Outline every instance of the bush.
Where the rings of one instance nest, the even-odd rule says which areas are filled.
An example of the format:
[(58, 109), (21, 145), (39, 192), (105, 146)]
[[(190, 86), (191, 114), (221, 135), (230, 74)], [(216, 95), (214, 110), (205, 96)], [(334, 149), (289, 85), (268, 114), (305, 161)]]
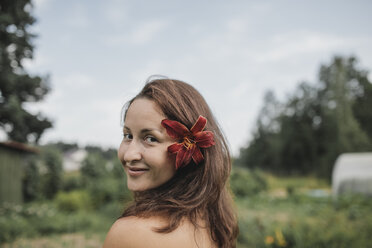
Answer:
[(92, 209), (92, 201), (90, 196), (87, 191), (81, 190), (75, 190), (77, 191), (65, 192), (59, 192), (54, 200), (58, 209), (64, 211), (71, 212), (81, 210), (87, 210)]
[[(91, 231), (98, 232), (107, 232), (109, 228), (118, 216), (113, 217), (104, 215), (99, 212), (82, 211), (74, 212), (59, 212), (54, 205), (50, 203), (34, 203), (22, 205), (4, 205), (0, 207), (0, 248), (2, 243), (15, 241), (14, 240), (19, 237), (30, 237), (60, 233), (64, 233), (82, 231), (87, 232)], [(110, 215), (114, 212), (119, 211), (111, 207), (113, 211)]]
[(247, 169), (241, 168), (234, 168), (231, 175), (230, 180), (231, 190), (232, 188), (233, 193), (238, 197), (244, 198), (244, 197), (253, 195), (258, 194), (258, 193), (267, 189), (267, 183), (265, 179), (262, 174), (258, 171), (252, 171)]
[(317, 198), (306, 196), (294, 195), (294, 197), (282, 198), (271, 198), (264, 194), (258, 196), (250, 197), (249, 201), (240, 201), (239, 221), (240, 233), (238, 239), (238, 247), (276, 248), (281, 247), (291, 248), (292, 247), (310, 248), (314, 247), (329, 248), (366, 247), (372, 247), (370, 243), (370, 233), (372, 233), (372, 221), (371, 198), (359, 197), (341, 198), (335, 203), (331, 197)]
[(39, 234), (36, 224), (43, 222), (44, 219), (48, 219), (46, 222), (48, 223), (52, 223), (49, 219), (50, 218), (56, 215), (57, 212), (54, 207), (46, 204), (28, 205), (29, 204), (23, 205), (5, 204), (0, 207), (0, 243), (4, 242), (8, 242), (13, 240), (19, 236), (30, 237)]
[(62, 190), (65, 191), (71, 191), (81, 189), (83, 186), (83, 181), (81, 175), (78, 173), (65, 173), (63, 177), (62, 186)]
[(95, 209), (97, 209), (102, 206), (108, 203), (116, 201), (127, 201), (131, 199), (131, 194), (124, 184), (123, 180), (119, 180), (111, 178), (102, 178), (93, 183), (90, 183), (88, 188), (91, 196), (93, 205)]
[(100, 215), (101, 215), (106, 217), (112, 221), (111, 224), (121, 216), (125, 207), (125, 204), (115, 201), (117, 202), (112, 202), (104, 205), (102, 206), (96, 211), (100, 213)]
[(63, 174), (62, 165), (62, 157), (61, 153), (57, 150), (49, 147), (42, 148), (42, 161), (44, 173), (42, 173), (41, 180), (43, 195), (48, 199), (53, 199), (54, 197), (60, 189), (62, 185), (62, 172)]
[(9, 242), (13, 240), (17, 237), (21, 235), (26, 236), (31, 236), (35, 234), (36, 233), (34, 228), (30, 225), (26, 219), (20, 217), (15, 215), (10, 215), (12, 216), (0, 216), (0, 244), (4, 242)]
[(22, 183), (23, 198), (25, 202), (28, 202), (41, 198), (41, 193), (40, 174), (39, 167), (38, 167), (36, 158), (34, 157), (33, 157), (29, 160), (28, 160), (24, 167), (24, 172), (23, 176)]

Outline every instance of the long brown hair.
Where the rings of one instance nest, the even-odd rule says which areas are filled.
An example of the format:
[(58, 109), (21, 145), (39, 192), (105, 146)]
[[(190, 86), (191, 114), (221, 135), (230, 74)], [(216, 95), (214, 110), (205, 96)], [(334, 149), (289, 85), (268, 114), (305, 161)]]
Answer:
[(202, 151), (205, 160), (199, 165), (191, 164), (178, 170), (172, 179), (157, 188), (134, 193), (134, 202), (123, 212), (122, 217), (131, 216), (139, 216), (146, 217), (158, 215), (165, 216), (169, 220), (168, 225), (156, 231), (161, 232), (170, 232), (177, 228), (183, 218), (188, 218), (196, 227), (198, 218), (202, 218), (208, 226), (211, 237), (218, 247), (230, 248), (235, 246), (238, 229), (235, 213), (228, 184), (228, 180), (231, 169), (231, 162), (229, 150), (224, 137), (207, 103), (197, 90), (190, 85), (179, 80), (167, 79), (157, 79), (147, 82), (141, 92), (130, 101), (125, 109), (125, 113), (134, 99), (145, 98), (154, 101), (161, 109), (168, 119), (178, 121), (190, 129), (200, 114), (208, 119), (206, 130), (214, 132), (215, 145)]

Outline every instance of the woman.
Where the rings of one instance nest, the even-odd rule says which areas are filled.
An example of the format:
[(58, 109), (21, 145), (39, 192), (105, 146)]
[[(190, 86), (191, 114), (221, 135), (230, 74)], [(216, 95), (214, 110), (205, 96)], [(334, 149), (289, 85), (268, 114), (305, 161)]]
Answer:
[(111, 228), (104, 243), (104, 248), (119, 247), (183, 247), (187, 248), (202, 247), (235, 247), (238, 228), (230, 194), (227, 185), (231, 167), (230, 154), (224, 137), (207, 104), (198, 91), (188, 84), (181, 81), (168, 79), (156, 79), (147, 83), (140, 93), (129, 102), (124, 113), (124, 136), (118, 152), (118, 156), (124, 167), (127, 177), (128, 188), (134, 193), (134, 201), (124, 212)]

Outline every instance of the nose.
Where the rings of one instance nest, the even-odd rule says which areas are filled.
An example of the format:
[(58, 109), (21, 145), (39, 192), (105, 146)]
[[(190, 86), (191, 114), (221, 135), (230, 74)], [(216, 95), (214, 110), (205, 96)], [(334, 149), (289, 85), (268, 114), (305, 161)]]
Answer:
[(125, 143), (123, 141), (122, 147), (122, 158), (125, 162), (125, 163), (129, 164), (134, 162), (139, 161), (142, 159), (142, 149), (139, 143), (133, 140), (131, 142)]

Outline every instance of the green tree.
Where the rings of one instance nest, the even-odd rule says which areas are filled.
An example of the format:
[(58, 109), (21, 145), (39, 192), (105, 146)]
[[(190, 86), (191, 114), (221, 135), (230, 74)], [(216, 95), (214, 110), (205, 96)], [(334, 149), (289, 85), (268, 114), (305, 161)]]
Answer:
[(364, 84), (360, 80), (365, 72), (358, 68), (356, 58), (352, 57), (349, 58), (335, 57), (330, 64), (321, 66), (319, 74), (319, 87), (318, 96), (321, 108), (321, 123), (320, 123), (318, 139), (320, 158), (319, 164), (320, 168), (319, 172), (323, 175), (330, 177), (334, 163), (338, 155), (347, 152), (354, 152), (371, 150), (371, 143), (366, 132), (365, 132), (353, 113), (353, 106), (357, 98), (362, 102), (361, 97), (365, 99), (366, 95), (362, 97), (360, 93)]
[(360, 126), (366, 133), (368, 136), (370, 141), (372, 141), (372, 113), (371, 109), (372, 103), (372, 84), (368, 78), (368, 71), (361, 70), (357, 73), (355, 73), (355, 78), (359, 84), (357, 87), (358, 90), (356, 91), (355, 98), (352, 108), (354, 115)]
[(53, 147), (54, 147), (58, 150), (63, 153), (67, 152), (71, 150), (75, 150), (79, 149), (79, 147), (77, 143), (67, 143), (60, 141), (52, 143), (48, 143), (48, 146)]
[(42, 180), (42, 187), (43, 195), (48, 199), (52, 199), (61, 188), (62, 186), (62, 157), (60, 152), (53, 148), (49, 148), (47, 147), (43, 149), (42, 154), (43, 172), (41, 180)]
[(7, 135), (9, 139), (21, 142), (38, 142), (45, 129), (52, 127), (52, 123), (40, 113), (34, 114), (27, 111), (24, 107), (24, 103), (29, 102), (36, 102), (42, 100), (49, 91), (48, 81), (48, 77), (35, 76), (27, 73), (23, 66), (24, 59), (32, 59), (33, 55), (33, 46), (32, 41), (35, 35), (29, 32), (29, 27), (35, 22), (35, 18), (31, 15), (32, 5), (30, 0), (2, 0), (0, 3), (0, 127)]
[(265, 104), (258, 117), (257, 128), (248, 147), (242, 149), (237, 162), (250, 168), (257, 167), (281, 174), (316, 174), (326, 178), (330, 178), (334, 162), (338, 155), (345, 152), (372, 151), (372, 112), (370, 108), (372, 104), (372, 85), (368, 80), (368, 72), (360, 69), (357, 65), (357, 60), (353, 57), (348, 58), (334, 57), (330, 64), (320, 66), (318, 83), (314, 85), (307, 83), (300, 84), (292, 96), (283, 104), (278, 103), (271, 93), (265, 96)]
[(240, 155), (236, 162), (237, 165), (253, 168), (269, 169), (273, 171), (279, 171), (280, 167), (278, 157), (279, 153), (278, 146), (279, 138), (278, 134), (280, 130), (280, 124), (278, 120), (282, 107), (278, 100), (277, 100), (273, 91), (267, 91), (264, 97), (264, 104), (257, 118), (257, 129), (253, 133), (253, 138), (247, 147), (242, 148), (240, 151)]
[[(82, 175), (85, 188), (87, 189), (92, 197), (94, 207), (97, 208), (109, 202), (116, 201), (126, 201), (131, 198), (131, 194), (125, 186), (126, 178), (123, 171), (122, 166), (113, 150), (109, 149), (107, 153), (106, 152), (102, 153), (102, 148), (94, 147), (82, 163), (80, 171)], [(111, 154), (111, 158), (104, 158), (105, 155)]]
[(320, 99), (324, 109), (328, 110), (325, 114), (331, 115), (337, 122), (336, 130), (339, 138), (338, 143), (341, 150), (349, 150), (353, 147), (360, 148), (364, 148), (368, 143), (366, 133), (361, 129), (360, 125), (354, 116), (352, 109), (353, 104), (361, 89), (361, 82), (358, 81), (361, 71), (356, 68), (356, 59), (353, 57), (349, 58), (335, 57), (330, 66), (322, 66), (320, 70), (320, 82), (322, 90), (320, 90)]
[(23, 190), (23, 197), (26, 202), (27, 202), (38, 199), (41, 195), (40, 173), (36, 158), (34, 157), (29, 160), (28, 161), (24, 167), (24, 173), (22, 186)]
[(320, 120), (319, 113), (319, 105), (317, 99), (317, 89), (307, 83), (301, 83), (297, 88), (293, 96), (289, 98), (284, 111), (282, 112), (279, 120), (281, 127), (278, 140), (280, 141), (280, 151), (279, 160), (281, 171), (287, 174), (307, 174), (314, 171), (313, 165), (317, 159), (317, 142), (315, 133), (316, 133)]
[(103, 158), (102, 154), (98, 152), (92, 152), (87, 154), (87, 156), (82, 163), (80, 170), (85, 182), (85, 184), (96, 183), (97, 180), (108, 176), (108, 172), (105, 165), (106, 165), (107, 161)]

